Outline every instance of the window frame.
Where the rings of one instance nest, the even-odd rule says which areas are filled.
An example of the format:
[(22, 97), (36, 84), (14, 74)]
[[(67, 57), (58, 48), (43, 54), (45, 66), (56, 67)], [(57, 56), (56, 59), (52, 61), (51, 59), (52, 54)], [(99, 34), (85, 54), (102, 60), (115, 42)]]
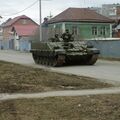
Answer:
[(100, 28), (100, 35), (101, 35), (105, 36), (106, 34), (106, 27), (104, 26)]
[(97, 26), (92, 26), (92, 35), (93, 35), (97, 36), (98, 34), (98, 30)]
[(23, 19), (22, 22), (23, 25), (26, 25), (27, 23), (27, 19)]
[(78, 28), (75, 24), (73, 27), (72, 25), (72, 34), (74, 35), (78, 35)]

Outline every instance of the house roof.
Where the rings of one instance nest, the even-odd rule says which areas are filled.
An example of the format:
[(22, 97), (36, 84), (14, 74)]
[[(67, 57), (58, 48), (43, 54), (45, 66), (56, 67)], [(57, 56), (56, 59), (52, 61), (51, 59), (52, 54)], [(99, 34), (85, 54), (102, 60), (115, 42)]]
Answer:
[[(35, 23), (33, 20), (25, 15), (21, 15), (21, 16), (16, 17), (10, 20), (4, 24), (4, 27), (11, 26), (12, 25), (20, 19), (30, 19)], [(37, 24), (37, 23), (36, 22), (36, 24)]]
[(53, 18), (48, 21), (48, 23), (64, 22), (74, 22), (72, 21), (77, 22), (100, 22), (107, 23), (111, 23), (114, 21), (102, 15), (95, 12), (96, 11), (91, 10), (88, 8), (69, 8), (67, 9)]
[(38, 26), (32, 25), (25, 25), (27, 26), (21, 25), (17, 25), (13, 27), (15, 28), (14, 29), (19, 36), (30, 36), (34, 35), (34, 34), (38, 28)]

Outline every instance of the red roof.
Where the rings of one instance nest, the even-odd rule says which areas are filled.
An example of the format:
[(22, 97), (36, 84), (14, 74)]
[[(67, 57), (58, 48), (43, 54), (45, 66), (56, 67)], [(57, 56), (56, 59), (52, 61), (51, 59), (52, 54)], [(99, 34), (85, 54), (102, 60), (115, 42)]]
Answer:
[(102, 15), (95, 12), (96, 11), (91, 10), (88, 8), (68, 8), (68, 9), (64, 11), (48, 21), (48, 23), (63, 22), (101, 22), (105, 23), (103, 22), (107, 23), (105, 22), (110, 23), (114, 21)]
[(34, 34), (38, 28), (38, 26), (32, 25), (24, 25), (26, 26), (22, 25), (17, 25), (13, 27), (15, 28), (14, 29), (19, 36), (30, 36), (34, 35)]
[[(21, 15), (21, 16), (16, 17), (7, 22), (4, 26), (4, 27), (9, 26), (10, 26), (16, 22), (20, 19), (30, 19), (35, 23), (33, 20), (25, 15)], [(37, 24), (37, 23), (36, 22), (36, 24)]]

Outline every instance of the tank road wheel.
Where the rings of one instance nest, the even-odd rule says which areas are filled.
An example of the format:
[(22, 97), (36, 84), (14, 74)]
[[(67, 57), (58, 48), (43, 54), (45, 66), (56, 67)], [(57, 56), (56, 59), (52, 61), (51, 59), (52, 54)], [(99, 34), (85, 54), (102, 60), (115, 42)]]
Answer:
[(58, 66), (56, 57), (54, 60), (53, 58), (52, 65), (53, 67), (57, 67)]
[(59, 55), (57, 59), (57, 64), (58, 66), (62, 66), (65, 62), (65, 55)]
[(50, 60), (51, 59), (47, 58), (47, 66), (50, 66)]
[(64, 57), (59, 56), (61, 57), (58, 56), (54, 57), (50, 56), (52, 57), (47, 58), (47, 65), (50, 66), (55, 67), (62, 66), (64, 62)]
[(53, 67), (57, 67), (62, 66), (65, 62), (65, 56), (64, 55), (60, 55), (56, 57), (53, 59), (52, 65)]
[(39, 64), (40, 64), (40, 58), (41, 57), (37, 56), (36, 63)]
[(39, 60), (39, 64), (41, 64), (41, 61), (42, 59), (40, 55)]
[(47, 60), (47, 66), (50, 66), (50, 61), (49, 63), (50, 59), (48, 57)]
[(96, 55), (92, 55), (87, 63), (87, 65), (91, 65), (95, 64), (98, 58), (98, 54), (94, 54)]
[(41, 65), (43, 65), (43, 57), (41, 57)]
[(47, 63), (47, 59), (44, 55), (43, 60), (43, 65), (46, 65)]
[(49, 62), (48, 60), (49, 63), (49, 66), (53, 66), (53, 58), (49, 58)]
[(46, 56), (45, 58), (45, 64), (47, 67), (48, 64), (48, 60)]
[(42, 56), (41, 63), (43, 66), (44, 64), (44, 58)]

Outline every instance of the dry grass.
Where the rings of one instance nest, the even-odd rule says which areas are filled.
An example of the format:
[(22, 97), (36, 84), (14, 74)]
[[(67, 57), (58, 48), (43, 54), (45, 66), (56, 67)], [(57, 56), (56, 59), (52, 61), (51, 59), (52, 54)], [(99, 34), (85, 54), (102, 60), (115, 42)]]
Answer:
[(21, 65), (10, 63), (4, 62), (0, 62), (0, 92), (7, 92), (11, 93), (16, 92), (35, 92), (48, 91), (57, 90), (74, 89), (91, 89), (98, 88), (111, 87), (112, 85), (105, 83), (99, 82), (95, 79), (87, 77), (84, 77), (80, 76), (80, 77), (73, 75), (68, 75), (52, 72), (47, 71), (40, 69), (33, 68), (27, 67)]
[(120, 96), (119, 94), (117, 95), (104, 95), (94, 96), (74, 97), (59, 97), (43, 99), (19, 100), (9, 101), (1, 102), (0, 105), (0, 120), (120, 120)]
[[(97, 96), (93, 96), (75, 97), (56, 97), (52, 98), (36, 99), (10, 100), (11, 101), (0, 101), (0, 120), (120, 120), (120, 95), (101, 95)], [(98, 82), (97, 80), (92, 78), (72, 75), (66, 75), (58, 73), (46, 71), (41, 69), (37, 69), (15, 64), (3, 62), (0, 62), (0, 92), (33, 92), (50, 91), (54, 90), (75, 89), (91, 89), (107, 87), (111, 87), (112, 85), (105, 83)]]

